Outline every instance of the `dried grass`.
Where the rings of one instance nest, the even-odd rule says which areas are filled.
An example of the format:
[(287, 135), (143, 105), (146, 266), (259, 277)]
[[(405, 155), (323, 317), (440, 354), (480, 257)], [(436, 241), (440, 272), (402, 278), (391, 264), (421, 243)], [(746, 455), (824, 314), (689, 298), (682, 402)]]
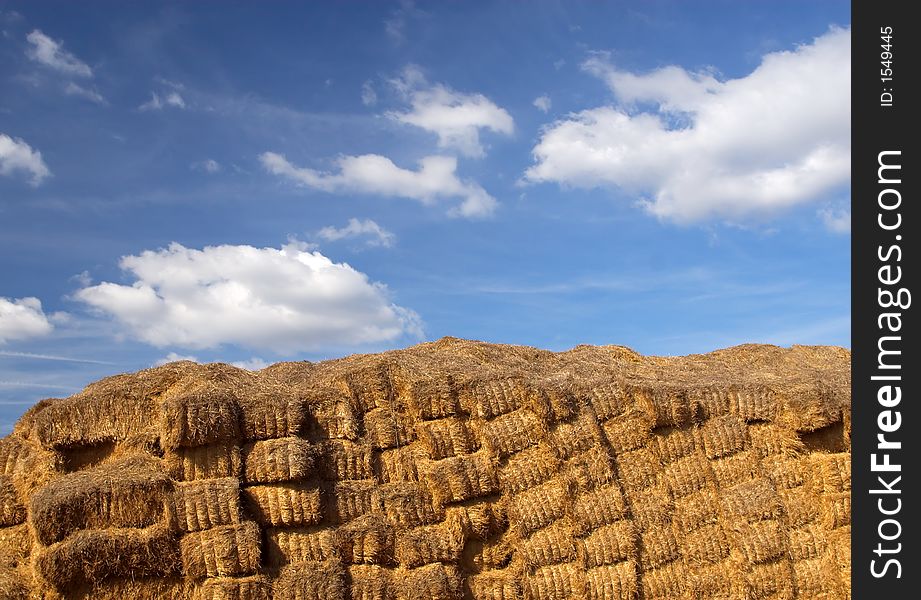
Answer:
[(437, 501), (442, 504), (463, 501), (490, 495), (499, 491), (496, 464), (486, 451), (482, 450), (472, 454), (458, 457), (448, 458), (434, 463), (431, 467), (425, 478)]
[(266, 530), (266, 564), (271, 567), (277, 567), (290, 563), (295, 563), (305, 561), (322, 561), (338, 558), (339, 554), (338, 540), (335, 529), (327, 527), (309, 527), (286, 529), (271, 528)]
[(519, 600), (523, 598), (520, 576), (517, 572), (507, 573), (503, 570), (491, 570), (466, 578), (466, 585), (473, 600)]
[(349, 565), (347, 569), (347, 579), (352, 600), (396, 600), (396, 593), (391, 570), (377, 565)]
[(586, 599), (591, 600), (632, 600), (637, 597), (638, 591), (637, 563), (631, 560), (612, 564), (608, 564), (591, 569), (586, 572)]
[(244, 463), (244, 478), (247, 483), (272, 483), (301, 480), (309, 478), (313, 474), (315, 451), (311, 444), (305, 440), (295, 437), (288, 437), (260, 441), (244, 446), (242, 452)]
[(414, 569), (398, 571), (395, 575), (397, 583), (397, 599), (402, 600), (461, 600), (463, 596), (462, 580), (456, 568), (438, 563), (435, 563)]
[(293, 482), (270, 485), (260, 485), (243, 488), (243, 494), (249, 514), (261, 525), (276, 526), (302, 526), (318, 524), (324, 517), (324, 511), (322, 491), (317, 482)]
[(239, 480), (235, 478), (219, 478), (215, 479), (175, 483), (172, 496), (172, 512), (176, 528), (183, 532), (199, 531), (219, 526), (239, 523), (241, 514)]
[(459, 562), (464, 547), (465, 537), (464, 531), (458, 519), (448, 519), (436, 525), (421, 526), (402, 531), (396, 536), (395, 553), (396, 561), (404, 567), (413, 568), (426, 564), (438, 562), (445, 563), (455, 563)]
[(297, 436), (303, 433), (308, 424), (309, 414), (306, 398), (286, 386), (262, 384), (264, 385), (248, 389), (237, 398), (241, 419), (241, 433), (244, 439), (252, 441)]
[(436, 460), (467, 454), (476, 451), (479, 447), (479, 442), (473, 434), (465, 421), (458, 418), (447, 418), (437, 420), (420, 422), (417, 426), (418, 436), (428, 453), (431, 459)]
[(567, 481), (552, 480), (521, 493), (511, 498), (509, 502), (509, 525), (523, 537), (524, 537), (564, 516), (571, 500), (572, 494), (572, 487)]
[(27, 563), (32, 549), (33, 542), (30, 530), (27, 524), (16, 525), (16, 526), (0, 528), (0, 569), (14, 569)]
[(272, 600), (273, 597), (271, 583), (269, 579), (262, 575), (255, 575), (246, 577), (221, 577), (205, 579), (195, 591), (191, 600)]
[(395, 533), (391, 524), (382, 515), (370, 514), (351, 521), (336, 531), (338, 554), (346, 564), (366, 564), (389, 565), (394, 564), (395, 546)]
[(11, 477), (6, 475), (0, 475), (0, 527), (6, 527), (20, 524), (24, 522), (26, 518), (26, 510), (20, 499), (18, 491), (14, 485)]
[(240, 409), (234, 391), (217, 384), (196, 379), (186, 381), (172, 388), (164, 395), (160, 409), (160, 440), (164, 449), (171, 450), (182, 447), (195, 447), (238, 439), (240, 435), (241, 425)]
[(538, 600), (554, 600), (572, 598), (585, 598), (586, 584), (586, 574), (578, 563), (565, 563), (543, 567), (524, 577), (525, 596)]
[(235, 443), (223, 443), (213, 445), (179, 449), (164, 454), (164, 462), (171, 478), (180, 481), (188, 481), (231, 477), (238, 478), (242, 475), (242, 459), (240, 449)]
[(333, 481), (340, 480), (351, 480), (374, 479), (375, 473), (372, 465), (373, 453), (370, 446), (345, 440), (326, 440), (317, 445), (317, 455), (316, 459), (318, 474), (322, 479)]
[(330, 560), (293, 563), (283, 568), (272, 586), (276, 600), (345, 600), (349, 597), (346, 587), (346, 568), (338, 561)]
[(193, 578), (237, 576), (254, 574), (259, 566), (260, 559), (261, 537), (258, 525), (253, 522), (243, 522), (239, 524), (222, 526), (186, 534), (180, 541), (180, 545), (183, 573), (188, 577)]
[(392, 407), (386, 407), (376, 408), (364, 414), (363, 421), (365, 440), (375, 449), (388, 449), (408, 445), (416, 439), (415, 421), (408, 415), (396, 410)]
[(444, 519), (445, 513), (442, 507), (436, 504), (430, 491), (422, 484), (415, 482), (403, 482), (399, 483), (379, 484), (375, 489), (372, 495), (372, 506), (374, 510), (380, 511), (394, 524), (406, 527), (414, 527), (438, 523)]

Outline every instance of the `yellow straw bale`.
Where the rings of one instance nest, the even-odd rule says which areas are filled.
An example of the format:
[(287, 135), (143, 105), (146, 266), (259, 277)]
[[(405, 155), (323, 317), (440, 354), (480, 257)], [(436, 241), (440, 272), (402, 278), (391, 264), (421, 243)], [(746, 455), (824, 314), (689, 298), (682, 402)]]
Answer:
[(242, 460), (240, 448), (233, 443), (223, 443), (211, 445), (187, 448), (179, 448), (172, 452), (165, 452), (164, 457), (164, 462), (171, 477), (176, 480), (185, 481), (232, 477), (239, 478), (242, 473)]
[(275, 600), (347, 600), (349, 596), (346, 586), (346, 570), (343, 564), (337, 560), (317, 562), (313, 561), (295, 563), (288, 565), (281, 570), (273, 586)]
[(796, 456), (805, 450), (804, 443), (794, 430), (771, 423), (752, 423), (747, 427), (752, 446), (762, 459), (771, 456)]
[(374, 470), (372, 464), (373, 453), (370, 446), (346, 440), (324, 440), (317, 445), (317, 463), (318, 473), (321, 478), (328, 480), (351, 480), (370, 479), (374, 478)]
[(683, 536), (679, 541), (682, 556), (687, 564), (711, 564), (720, 562), (728, 556), (730, 551), (730, 543), (728, 537), (722, 527), (718, 524), (705, 524)]
[(519, 600), (523, 598), (519, 574), (517, 572), (507, 573), (503, 570), (490, 570), (467, 578), (466, 583), (470, 593), (470, 597), (474, 600)]
[(737, 484), (760, 477), (762, 472), (760, 460), (755, 450), (748, 449), (711, 461), (710, 465), (716, 482), (719, 487), (731, 487)]
[(419, 469), (428, 460), (428, 455), (423, 445), (418, 442), (407, 446), (375, 452), (375, 464), (381, 480), (383, 483), (414, 482), (419, 481), (423, 476)]
[(348, 565), (347, 570), (347, 576), (352, 600), (396, 600), (396, 592), (391, 569), (375, 565)]
[(733, 542), (733, 546), (740, 548), (744, 556), (750, 564), (757, 564), (769, 561), (779, 557), (786, 551), (786, 535), (782, 523), (776, 520), (766, 520), (753, 523), (734, 523), (729, 526), (729, 532)]
[(604, 421), (618, 416), (626, 412), (629, 408), (638, 406), (638, 397), (645, 399), (645, 393), (639, 390), (608, 381), (599, 381), (589, 385), (588, 397), (598, 419)]
[(614, 466), (614, 460), (605, 447), (599, 444), (591, 449), (574, 454), (566, 461), (561, 476), (569, 478), (579, 491), (589, 491), (610, 484), (616, 480), (616, 472)]
[(323, 561), (339, 557), (339, 541), (336, 534), (336, 530), (328, 527), (309, 527), (305, 528), (270, 528), (266, 530), (266, 564), (271, 567), (277, 567), (285, 564), (306, 561)]
[(365, 439), (374, 449), (388, 449), (407, 445), (413, 442), (416, 437), (413, 420), (409, 415), (385, 406), (380, 408), (375, 408), (364, 414), (363, 420)]
[(482, 540), (492, 539), (496, 535), (507, 529), (508, 525), (508, 517), (503, 502), (494, 502), (487, 498), (476, 501), (450, 506), (447, 510), (448, 518), (456, 518), (466, 537)]
[(670, 600), (681, 597), (686, 589), (690, 571), (681, 561), (674, 561), (659, 567), (642, 571), (642, 597), (646, 600)]
[(26, 518), (26, 510), (19, 498), (19, 494), (10, 476), (0, 474), (0, 527), (4, 527), (16, 525), (24, 522)]
[(529, 408), (522, 408), (496, 417), (489, 421), (484, 422), (478, 427), (480, 438), (487, 449), (495, 455), (501, 457), (506, 457), (537, 443), (546, 436), (546, 426), (543, 420)]
[(239, 480), (235, 478), (218, 478), (214, 479), (186, 482), (176, 482), (173, 487), (172, 502), (172, 512), (177, 528), (183, 532), (198, 531), (218, 526), (239, 523), (241, 510), (239, 484)]
[(719, 497), (716, 489), (704, 489), (683, 497), (675, 497), (674, 502), (674, 507), (672, 519), (678, 531), (690, 532), (705, 525), (717, 523), (719, 516)]
[(79, 395), (62, 400), (53, 401), (34, 417), (33, 428), (35, 437), (45, 449), (55, 449), (127, 439), (135, 434), (156, 428), (157, 400), (118, 387), (114, 381), (111, 387), (98, 394), (90, 394), (88, 389)]
[(359, 438), (360, 422), (351, 403), (350, 399), (332, 390), (324, 389), (311, 391), (312, 396), (308, 405), (311, 417), (307, 430), (312, 439), (343, 439), (355, 441)]
[(728, 393), (730, 402), (730, 412), (745, 421), (772, 421), (776, 419), (780, 406), (780, 399), (774, 391), (765, 387), (732, 390)]
[(749, 443), (746, 425), (736, 415), (726, 415), (709, 419), (697, 431), (699, 443), (707, 457), (712, 459), (726, 456), (743, 450)]
[(630, 560), (622, 562), (607, 564), (586, 571), (586, 599), (591, 600), (632, 600), (637, 597), (638, 591), (637, 565), (635, 561)]
[(655, 483), (658, 475), (662, 470), (662, 465), (653, 447), (645, 447), (616, 456), (616, 464), (619, 477), (624, 487), (628, 492), (643, 489)]
[(417, 527), (402, 531), (397, 535), (395, 549), (397, 562), (408, 569), (431, 563), (455, 563), (459, 562), (464, 547), (465, 537), (463, 529), (455, 519), (449, 519), (440, 524)]
[(254, 574), (260, 563), (261, 535), (258, 525), (253, 522), (243, 522), (239, 524), (221, 526), (198, 532), (188, 533), (180, 541), (183, 572), (187, 577), (195, 578), (249, 575)]
[(650, 442), (655, 449), (663, 464), (670, 464), (694, 453), (696, 449), (692, 428), (687, 427), (664, 427), (656, 429), (651, 437)]
[(238, 439), (240, 435), (240, 409), (234, 393), (209, 383), (197, 381), (176, 391), (172, 391), (163, 399), (160, 411), (160, 437), (163, 448), (170, 450), (182, 447), (192, 447), (201, 446)]
[(661, 523), (643, 530), (640, 534), (640, 564), (644, 570), (653, 569), (677, 559), (680, 553), (678, 542), (671, 523)]
[(742, 518), (753, 520), (779, 518), (783, 511), (783, 505), (780, 497), (769, 479), (762, 477), (738, 484), (730, 488), (721, 490), (721, 507), (724, 515), (731, 519)]
[(27, 562), (32, 549), (33, 542), (31, 533), (28, 525), (24, 523), (19, 525), (0, 528), (0, 569), (12, 569), (24, 564)]
[(277, 484), (250, 486), (243, 489), (243, 495), (250, 513), (258, 524), (272, 526), (301, 526), (317, 524), (324, 518), (324, 512), (322, 492), (317, 482), (289, 482)]
[(413, 569), (398, 571), (395, 577), (397, 584), (397, 600), (461, 600), (463, 596), (462, 580), (456, 568), (438, 563), (434, 563)]
[(646, 412), (636, 409), (630, 409), (624, 413), (603, 422), (602, 426), (606, 439), (615, 453), (620, 454), (641, 448), (649, 442), (654, 423), (654, 418)]
[(249, 389), (238, 397), (241, 415), (242, 435), (244, 439), (251, 441), (297, 436), (303, 433), (308, 425), (309, 413), (306, 398), (284, 386), (270, 386), (266, 388)]
[(525, 565), (531, 570), (544, 566), (561, 563), (575, 561), (577, 557), (577, 548), (571, 529), (564, 519), (535, 532), (528, 538), (522, 542), (518, 550)]
[(669, 522), (674, 511), (674, 501), (668, 488), (660, 483), (638, 491), (628, 491), (628, 498), (631, 516), (640, 529), (648, 529)]
[(351, 521), (337, 531), (337, 544), (342, 560), (348, 564), (370, 564), (389, 565), (394, 563), (394, 541), (395, 533), (393, 527), (382, 515), (370, 514), (358, 518)]
[(524, 577), (524, 586), (526, 590), (526, 596), (538, 600), (564, 600), (570, 598), (584, 598), (586, 589), (586, 574), (578, 563), (565, 563), (540, 568)]
[(846, 492), (832, 493), (824, 495), (822, 499), (822, 521), (825, 527), (830, 530), (850, 525), (851, 521), (851, 496), (850, 491)]
[(326, 488), (326, 515), (330, 522), (336, 524), (344, 523), (372, 512), (375, 508), (374, 497), (377, 483), (373, 480), (348, 480), (350, 481), (331, 482)]
[(305, 440), (295, 437), (261, 440), (244, 446), (242, 450), (244, 462), (244, 480), (249, 483), (271, 483), (302, 480), (312, 476), (314, 468), (314, 450), (311, 444)]
[(460, 402), (470, 414), (483, 419), (491, 419), (527, 406), (532, 405), (532, 389), (523, 379), (516, 377), (509, 378), (490, 379), (473, 382), (460, 390)]
[(614, 564), (637, 557), (639, 537), (633, 522), (628, 520), (622, 520), (598, 528), (591, 532), (581, 543), (583, 561), (587, 568), (591, 568)]
[(420, 419), (425, 420), (439, 419), (459, 414), (460, 409), (457, 388), (454, 378), (450, 375), (437, 375), (413, 381), (406, 386), (406, 398), (414, 414), (418, 415)]
[(530, 489), (510, 498), (509, 507), (509, 524), (524, 537), (562, 517), (565, 513), (571, 501), (571, 487), (566, 481), (552, 480)]
[(458, 418), (447, 418), (443, 419), (422, 422), (417, 425), (418, 437), (428, 452), (430, 458), (436, 460), (470, 453), (476, 451), (479, 447), (479, 442), (470, 430), (465, 420)]
[(823, 555), (828, 547), (827, 534), (823, 527), (814, 524), (798, 528), (789, 530), (788, 535), (788, 545), (790, 558), (795, 561), (813, 559)]
[(490, 495), (498, 492), (498, 482), (496, 465), (487, 452), (481, 450), (472, 454), (444, 459), (434, 463), (426, 475), (426, 479), (437, 501), (442, 504), (463, 501)]
[(655, 415), (655, 427), (681, 427), (690, 423), (692, 414), (690, 401), (686, 390), (679, 388), (661, 387), (654, 390), (650, 394)]
[(593, 491), (579, 494), (573, 499), (567, 502), (573, 521), (575, 531), (583, 534), (603, 526), (614, 523), (626, 517), (628, 510), (625, 498), (617, 483), (613, 483)]
[(849, 453), (835, 453), (831, 454), (815, 453), (810, 456), (813, 467), (817, 473), (821, 488), (821, 492), (825, 494), (831, 494), (850, 491), (851, 487), (851, 458)]
[(541, 444), (523, 450), (509, 457), (499, 469), (498, 476), (500, 487), (507, 493), (514, 494), (535, 486), (553, 477), (559, 472), (561, 461), (547, 444)]
[(245, 577), (221, 577), (205, 579), (195, 591), (192, 600), (273, 600), (271, 581), (263, 575), (254, 575)]
[(667, 466), (663, 471), (660, 479), (668, 488), (676, 499), (686, 496), (708, 487), (713, 487), (715, 484), (710, 463), (703, 455), (694, 453)]
[(687, 596), (691, 598), (712, 598), (716, 599), (737, 600), (748, 597), (747, 588), (737, 565), (729, 560), (724, 560), (713, 564), (694, 564), (688, 571), (686, 586)]
[(790, 527), (798, 528), (818, 520), (822, 513), (822, 499), (806, 486), (802, 486), (794, 488), (778, 490), (783, 505), (787, 523)]
[(357, 407), (364, 412), (391, 405), (394, 398), (392, 367), (388, 361), (375, 361), (375, 362), (357, 367), (344, 375), (343, 380), (346, 388), (352, 396)]
[(746, 572), (746, 579), (751, 599), (788, 599), (794, 596), (793, 579), (793, 571), (790, 561), (780, 559), (752, 566), (750, 570)]
[(380, 510), (393, 523), (401, 526), (412, 527), (437, 523), (445, 517), (444, 509), (436, 504), (430, 491), (423, 485), (417, 482), (402, 482), (377, 485), (372, 496), (373, 510)]

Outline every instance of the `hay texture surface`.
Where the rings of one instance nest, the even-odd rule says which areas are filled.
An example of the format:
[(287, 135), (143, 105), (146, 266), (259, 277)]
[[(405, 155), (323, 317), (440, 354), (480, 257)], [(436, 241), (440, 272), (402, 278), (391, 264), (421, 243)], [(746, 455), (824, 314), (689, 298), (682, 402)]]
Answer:
[(580, 347), (560, 353), (447, 338), (404, 350), (317, 363), (280, 363), (253, 374), (227, 365), (183, 362), (101, 380), (71, 398), (42, 401), (24, 415), (10, 436), (0, 440), (0, 598), (128, 598), (396, 600), (733, 599), (850, 598), (850, 354), (841, 348), (744, 346), (688, 357), (644, 357), (620, 346)]

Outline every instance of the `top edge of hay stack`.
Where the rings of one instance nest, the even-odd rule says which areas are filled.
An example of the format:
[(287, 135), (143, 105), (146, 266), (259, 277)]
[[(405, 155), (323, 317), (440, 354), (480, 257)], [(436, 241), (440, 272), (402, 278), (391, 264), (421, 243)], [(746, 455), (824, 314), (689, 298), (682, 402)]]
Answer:
[(560, 353), (447, 338), (403, 350), (317, 363), (280, 363), (254, 373), (222, 364), (177, 363), (102, 380), (69, 398), (42, 401), (27, 412), (0, 446), (0, 598), (98, 598), (234, 600), (400, 600), (729, 599), (850, 598), (850, 353), (842, 348), (749, 345), (688, 357), (643, 357), (621, 346), (579, 347)]

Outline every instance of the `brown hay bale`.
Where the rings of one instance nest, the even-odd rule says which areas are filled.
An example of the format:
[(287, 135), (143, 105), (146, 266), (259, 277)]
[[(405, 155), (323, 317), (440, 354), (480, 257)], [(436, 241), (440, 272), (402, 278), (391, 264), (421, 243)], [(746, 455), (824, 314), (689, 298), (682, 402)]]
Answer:
[(306, 399), (282, 386), (265, 388), (256, 388), (249, 390), (239, 396), (238, 401), (241, 417), (242, 435), (245, 440), (262, 440), (297, 436), (304, 432), (309, 420), (309, 412)]
[(65, 540), (41, 549), (36, 556), (34, 563), (35, 572), (52, 586), (60, 590), (68, 590), (84, 585), (97, 583), (110, 577), (137, 578), (152, 576), (168, 576), (178, 571), (179, 557), (176, 539), (166, 527), (158, 525), (144, 529), (125, 529), (115, 528), (79, 531)]
[(824, 495), (822, 499), (821, 519), (825, 527), (830, 530), (850, 525), (851, 521), (851, 496), (850, 492), (841, 492), (839, 493), (832, 493)]
[(466, 584), (472, 600), (519, 600), (523, 598), (520, 580), (517, 572), (508, 573), (504, 570), (492, 570), (466, 578)]
[(710, 463), (702, 454), (694, 453), (667, 466), (662, 473), (660, 479), (671, 492), (675, 498), (680, 498), (694, 493), (705, 488), (715, 486)]
[(250, 575), (255, 573), (259, 565), (261, 543), (259, 526), (253, 522), (243, 522), (239, 524), (222, 526), (186, 534), (180, 541), (183, 572), (189, 578), (218, 577)]
[(572, 481), (578, 491), (588, 491), (608, 485), (616, 480), (616, 474), (614, 466), (614, 461), (607, 449), (600, 445), (576, 454), (567, 460), (562, 472), (563, 476)]
[(578, 563), (566, 563), (539, 568), (532, 573), (524, 576), (524, 587), (526, 591), (525, 596), (538, 600), (561, 600), (569, 598), (585, 598), (586, 582), (586, 574)]
[(392, 526), (383, 515), (369, 514), (353, 520), (337, 530), (337, 545), (341, 559), (348, 564), (383, 564), (390, 565), (394, 563), (394, 540), (395, 534)]
[(459, 390), (459, 398), (461, 405), (469, 413), (483, 419), (491, 419), (527, 406), (531, 405), (533, 392), (531, 386), (519, 377), (500, 379), (490, 379), (475, 381)]
[(616, 456), (616, 464), (619, 477), (624, 487), (628, 492), (643, 489), (655, 483), (658, 475), (662, 470), (662, 465), (653, 447), (645, 447)]
[(638, 553), (638, 544), (639, 538), (634, 523), (628, 520), (623, 520), (597, 528), (583, 540), (580, 542), (583, 560), (586, 568), (591, 568), (614, 564), (623, 561), (636, 558)]
[(772, 456), (796, 456), (805, 451), (805, 447), (799, 435), (793, 430), (770, 423), (751, 423), (748, 428), (752, 446), (762, 459)]
[(782, 599), (789, 599), (794, 597), (792, 564), (787, 560), (777, 560), (761, 564), (755, 565), (747, 572), (745, 578), (749, 588), (751, 598), (759, 599), (763, 598)]
[(815, 521), (820, 518), (822, 507), (821, 499), (805, 486), (778, 491), (783, 504), (787, 522), (791, 528), (799, 528)]
[(498, 478), (501, 489), (507, 493), (514, 494), (544, 482), (553, 477), (559, 472), (561, 463), (555, 452), (546, 444), (540, 444), (523, 450), (509, 457), (499, 469)]
[(0, 528), (0, 569), (12, 569), (20, 566), (26, 564), (32, 549), (32, 536), (28, 524), (21, 524), (16, 526)]
[(36, 443), (12, 435), (0, 439), (0, 475), (7, 476), (16, 489), (21, 499), (27, 498), (56, 474), (60, 466), (60, 461), (57, 453), (46, 450)]
[(239, 478), (242, 473), (242, 460), (240, 448), (231, 442), (213, 445), (185, 448), (179, 448), (172, 452), (165, 452), (164, 457), (164, 462), (171, 477), (176, 480), (185, 481), (223, 478), (230, 477)]
[(372, 493), (372, 505), (374, 509), (382, 511), (392, 523), (407, 527), (414, 527), (422, 525), (429, 525), (441, 521), (445, 515), (444, 510), (434, 502), (431, 492), (422, 484), (415, 482), (404, 482), (400, 483), (379, 484)]
[(344, 439), (354, 441), (359, 439), (360, 425), (359, 420), (348, 398), (332, 390), (311, 390), (311, 401), (309, 405), (311, 418), (307, 432), (311, 439)]
[(249, 512), (258, 524), (276, 526), (301, 526), (317, 524), (324, 518), (322, 491), (316, 482), (291, 482), (281, 484), (250, 486), (243, 489), (243, 496), (246, 500)]
[(309, 478), (313, 474), (314, 460), (314, 450), (310, 443), (300, 438), (294, 437), (287, 437), (260, 441), (244, 446), (242, 452), (244, 463), (244, 480), (249, 483), (272, 483), (301, 480)]
[(404, 390), (401, 396), (405, 398), (413, 413), (423, 420), (440, 419), (456, 415), (460, 412), (460, 407), (456, 384), (452, 375), (437, 375), (414, 381), (404, 385)]
[(718, 487), (728, 487), (760, 477), (762, 469), (759, 458), (756, 452), (750, 449), (741, 451), (731, 455), (711, 461), (710, 465), (713, 475)]
[(703, 424), (696, 432), (698, 439), (698, 443), (708, 458), (713, 459), (730, 455), (740, 451), (747, 447), (749, 441), (745, 424), (736, 415), (725, 415), (710, 419)]
[(567, 501), (573, 522), (574, 530), (580, 534), (584, 534), (608, 524), (612, 524), (626, 517), (628, 510), (626, 500), (617, 483), (613, 483), (594, 491), (578, 494), (573, 501)]
[(434, 563), (414, 569), (396, 571), (395, 576), (397, 583), (397, 599), (402, 600), (461, 600), (463, 596), (462, 580), (456, 568), (438, 563)]
[(427, 459), (427, 453), (424, 447), (418, 442), (404, 447), (385, 450), (375, 453), (376, 465), (381, 481), (385, 483), (412, 482), (420, 481), (422, 474), (420, 470), (420, 465), (424, 464)]
[(680, 550), (685, 563), (696, 565), (703, 564), (711, 564), (720, 562), (728, 556), (730, 551), (730, 542), (723, 528), (718, 524), (706, 524), (688, 533), (679, 540)]
[(324, 561), (339, 557), (339, 543), (335, 530), (328, 527), (310, 527), (306, 528), (283, 529), (271, 528), (266, 530), (266, 563), (271, 567), (277, 567), (285, 564), (306, 561)]
[(347, 480), (370, 479), (374, 478), (374, 470), (372, 466), (372, 451), (369, 446), (345, 440), (324, 440), (317, 445), (317, 455), (316, 460), (318, 473), (321, 478), (327, 480)]
[(793, 583), (797, 593), (797, 597), (804, 598), (816, 598), (834, 600), (849, 598), (850, 594), (845, 592), (845, 586), (839, 578), (835, 576), (836, 570), (830, 569), (831, 565), (826, 557), (792, 562), (793, 576)]
[(654, 419), (646, 412), (636, 409), (632, 409), (620, 415), (603, 422), (602, 426), (606, 439), (615, 453), (620, 454), (641, 448), (649, 442), (654, 423)]
[(764, 473), (774, 482), (777, 489), (788, 489), (804, 485), (807, 478), (807, 471), (808, 465), (803, 464), (807, 462), (798, 458), (774, 455), (762, 459), (761, 463)]
[(171, 450), (182, 447), (197, 447), (237, 439), (240, 435), (240, 409), (234, 393), (205, 381), (194, 381), (170, 390), (162, 402), (160, 409), (160, 440), (164, 449)]
[(271, 582), (263, 574), (245, 577), (222, 577), (205, 579), (195, 591), (192, 600), (273, 600)]
[(372, 512), (375, 508), (374, 497), (377, 483), (373, 480), (349, 480), (351, 481), (330, 482), (325, 491), (327, 500), (326, 505), (326, 516), (332, 524), (341, 524)]
[(731, 520), (741, 518), (752, 520), (779, 518), (783, 511), (783, 505), (780, 497), (769, 479), (761, 477), (721, 490), (721, 507), (724, 515)]
[(692, 416), (691, 405), (687, 392), (683, 389), (666, 387), (653, 389), (650, 394), (655, 415), (655, 427), (680, 427), (689, 424)]
[(155, 399), (137, 396), (129, 391), (114, 386), (98, 394), (89, 394), (89, 388), (82, 393), (63, 400), (55, 400), (34, 417), (34, 436), (45, 449), (56, 449), (79, 445), (90, 445), (104, 442), (124, 440), (136, 434), (154, 429), (158, 407)]
[(708, 420), (729, 413), (731, 404), (730, 393), (726, 390), (708, 386), (688, 390), (693, 415), (697, 419)]
[(577, 548), (571, 529), (564, 519), (532, 533), (530, 537), (522, 541), (518, 549), (519, 554), (525, 566), (531, 571), (539, 567), (574, 561), (577, 559)]
[(447, 519), (456, 519), (467, 538), (482, 540), (490, 539), (504, 531), (508, 528), (508, 518), (503, 505), (498, 502), (491, 502), (488, 498), (483, 501), (451, 506), (447, 509)]
[(479, 436), (485, 446), (494, 456), (506, 457), (537, 443), (546, 436), (546, 425), (541, 418), (528, 408), (523, 408), (494, 418), (479, 425)]
[(23, 523), (26, 519), (26, 510), (20, 500), (18, 492), (14, 485), (11, 477), (7, 475), (0, 475), (0, 527), (4, 527), (16, 525)]
[(567, 508), (571, 502), (571, 486), (567, 481), (551, 480), (545, 483), (530, 489), (510, 498), (509, 505), (509, 523), (522, 537), (526, 537), (537, 530), (564, 516)]
[(729, 409), (731, 413), (748, 422), (757, 421), (775, 421), (780, 407), (780, 399), (774, 391), (764, 386), (752, 389), (738, 389), (729, 391)]
[(178, 530), (184, 532), (198, 531), (218, 526), (240, 523), (240, 511), (241, 513), (239, 482), (236, 478), (219, 478), (215, 479), (186, 482), (175, 482), (173, 489), (171, 511)]
[(366, 441), (375, 449), (388, 449), (407, 445), (416, 439), (414, 422), (410, 416), (396, 410), (392, 407), (375, 408), (364, 414), (363, 423)]
[(589, 400), (599, 420), (604, 421), (620, 416), (630, 408), (642, 405), (651, 407), (651, 403), (643, 390), (636, 389), (632, 386), (627, 387), (619, 384), (607, 381), (602, 381), (591, 385), (588, 394)]
[(674, 499), (674, 508), (672, 516), (673, 523), (679, 531), (689, 532), (708, 524), (715, 524), (719, 518), (719, 497), (715, 489), (704, 489), (686, 496)]
[(124, 578), (112, 578), (99, 582), (66, 589), (61, 596), (48, 596), (56, 598), (62, 597), (68, 600), (121, 600), (128, 598), (135, 600), (185, 600), (194, 595), (195, 590), (184, 579), (174, 576), (168, 577), (145, 577), (140, 579)]
[(350, 590), (350, 596), (352, 600), (395, 600), (396, 592), (392, 579), (391, 570), (377, 565), (348, 565), (347, 570), (347, 578)]
[(280, 572), (273, 586), (274, 593), (277, 600), (346, 600), (348, 596), (348, 591), (346, 587), (346, 570), (340, 561), (330, 560), (319, 562), (315, 561), (294, 563), (286, 566)]
[(490, 495), (498, 492), (498, 482), (495, 464), (491, 458), (484, 450), (458, 457), (449, 458), (434, 462), (430, 467), (425, 479), (439, 504), (458, 502)]
[(39, 542), (46, 545), (59, 541), (78, 530), (91, 528), (120, 527), (146, 527), (158, 522), (163, 516), (171, 486), (157, 459), (143, 457), (132, 457), (90, 470), (61, 476), (49, 483), (32, 497), (30, 503), (30, 523)]
[(792, 561), (813, 559), (824, 555), (828, 547), (828, 543), (826, 531), (820, 525), (807, 525), (807, 526), (790, 530), (788, 533), (788, 541), (789, 555)]
[(731, 600), (747, 598), (747, 591), (741, 577), (737, 566), (727, 559), (713, 564), (701, 565), (696, 564), (688, 570), (688, 578), (686, 584), (686, 594), (692, 598), (717, 598)]
[(435, 460), (472, 453), (479, 448), (479, 442), (470, 430), (465, 421), (458, 418), (447, 418), (443, 419), (422, 422), (417, 425), (418, 437), (426, 449), (430, 458)]
[(397, 562), (408, 569), (431, 563), (456, 563), (460, 561), (465, 541), (464, 531), (457, 519), (449, 519), (441, 524), (417, 527), (400, 532), (396, 537), (395, 554)]
[(392, 381), (391, 365), (386, 361), (381, 361), (373, 364), (360, 366), (346, 374), (342, 378), (345, 388), (351, 395), (355, 404), (363, 413), (374, 409), (390, 406), (394, 399), (394, 391)]
[(639, 491), (628, 491), (627, 497), (629, 503), (631, 516), (640, 529), (648, 529), (669, 522), (674, 511), (674, 501), (668, 489), (664, 485), (658, 484)]
[(646, 600), (658, 599), (665, 600), (670, 600), (681, 597), (687, 586), (690, 570), (679, 561), (674, 561), (657, 568), (643, 570), (641, 579), (642, 591), (642, 597)]
[(823, 494), (832, 494), (851, 491), (851, 458), (849, 453), (836, 453), (832, 454), (814, 453), (810, 457), (814, 471), (818, 476), (818, 483)]
[(650, 439), (650, 443), (655, 449), (662, 463), (666, 465), (677, 461), (694, 453), (696, 448), (692, 429), (688, 428), (663, 427), (656, 429)]
[(31, 589), (20, 573), (15, 570), (0, 568), (0, 599), (5, 600), (29, 600)]
[(640, 531), (640, 564), (643, 570), (653, 569), (677, 559), (680, 553), (677, 539), (673, 530), (671, 523), (663, 523)]
[(765, 520), (752, 523), (734, 523), (728, 528), (734, 547), (738, 547), (749, 564), (757, 564), (769, 561), (779, 557), (786, 551), (786, 535), (782, 523), (776, 520)]
[(472, 540), (465, 549), (463, 560), (464, 564), (473, 564), (473, 571), (480, 572), (500, 569), (505, 570), (516, 569), (521, 565), (511, 564), (515, 551), (514, 545), (518, 542), (510, 535), (500, 534), (496, 538), (487, 540)]
[(637, 597), (638, 591), (637, 565), (634, 561), (630, 560), (613, 564), (608, 564), (591, 569), (586, 572), (587, 593), (586, 598), (590, 600), (632, 600)]

